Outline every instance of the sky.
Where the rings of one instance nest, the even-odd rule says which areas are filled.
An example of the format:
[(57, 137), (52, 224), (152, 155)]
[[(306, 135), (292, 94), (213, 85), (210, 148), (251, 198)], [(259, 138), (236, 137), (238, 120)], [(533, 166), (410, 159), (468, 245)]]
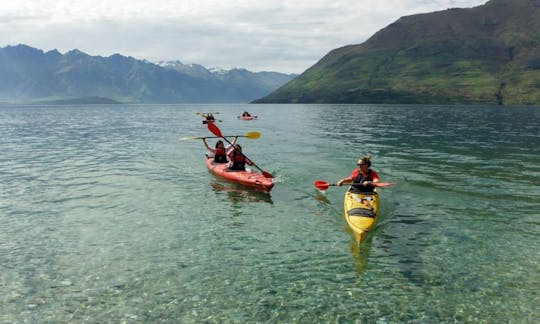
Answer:
[(376, 32), (404, 16), (455, 8), (467, 8), (485, 4), (486, 0), (268, 0), (23, 0), (1, 0), (0, 5), (0, 47), (24, 44), (46, 51), (56, 49), (62, 53), (77, 49), (91, 55), (107, 56), (119, 54), (153, 62), (178, 60), (185, 64), (200, 64), (208, 68), (218, 67), (223, 69), (244, 68), (253, 71), (273, 71), (287, 73), (301, 73), (313, 65), (331, 50), (350, 44), (361, 44)]

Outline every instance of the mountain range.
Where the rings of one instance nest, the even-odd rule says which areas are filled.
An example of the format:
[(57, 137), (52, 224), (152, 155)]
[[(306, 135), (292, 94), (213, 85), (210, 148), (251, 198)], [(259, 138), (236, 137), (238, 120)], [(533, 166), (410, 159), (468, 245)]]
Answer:
[(458, 8), (403, 17), (376, 33), (362, 44), (345, 46), (331, 51), (313, 66), (269, 95), (253, 102), (260, 103), (406, 103), (540, 105), (540, 0), (492, 0), (473, 8)]
[(296, 76), (295, 74), (287, 74), (275, 72), (252, 72), (245, 69), (219, 70), (211, 71), (200, 65), (186, 65), (179, 61), (154, 63), (117, 54), (108, 57), (92, 56), (78, 50), (72, 50), (64, 54), (54, 50), (46, 52), (23, 44), (0, 48), (0, 102), (35, 103), (112, 103), (116, 102), (129, 103), (233, 103), (248, 102), (268, 94)]

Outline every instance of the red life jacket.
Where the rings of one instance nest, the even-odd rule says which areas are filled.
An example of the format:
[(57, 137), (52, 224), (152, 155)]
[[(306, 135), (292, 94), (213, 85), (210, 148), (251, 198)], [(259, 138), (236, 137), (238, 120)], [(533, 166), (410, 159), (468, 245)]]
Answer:
[(372, 172), (370, 168), (368, 172), (365, 176), (362, 172), (359, 172), (357, 176), (354, 180), (353, 183), (359, 183), (356, 185), (352, 185), (351, 188), (351, 192), (360, 193), (370, 193), (374, 192), (375, 186), (371, 185), (360, 185), (365, 181), (373, 181)]
[(225, 148), (216, 148), (215, 151), (215, 155), (226, 155), (226, 151)]
[(216, 148), (214, 152), (214, 162), (217, 163), (227, 163), (226, 151), (225, 148)]
[(245, 167), (246, 159), (244, 155), (235, 150), (232, 154), (232, 160), (231, 158), (232, 165), (230, 168), (230, 169), (235, 170), (245, 170)]

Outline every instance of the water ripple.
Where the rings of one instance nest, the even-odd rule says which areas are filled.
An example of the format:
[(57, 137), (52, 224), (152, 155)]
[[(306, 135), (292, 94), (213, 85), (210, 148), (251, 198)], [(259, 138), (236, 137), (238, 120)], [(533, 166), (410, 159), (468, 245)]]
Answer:
[[(528, 107), (492, 107), (352, 105), (224, 105), (114, 106), (40, 107), (0, 106), (0, 281), (1, 322), (334, 322), (526, 322), (537, 314), (535, 298), (538, 269), (540, 150), (539, 109)], [(240, 140), (247, 152), (260, 166), (276, 175), (276, 186), (268, 196), (216, 178), (205, 169), (202, 142), (177, 141), (180, 137), (209, 135), (196, 112), (221, 112), (219, 126), (227, 135), (258, 131), (263, 135), (256, 141)], [(379, 189), (382, 205), (379, 222), (361, 246), (355, 245), (342, 214), (344, 187), (332, 187), (322, 194), (312, 186), (315, 178), (334, 182), (350, 174), (358, 157), (372, 153), (375, 168), (384, 181), (396, 181), (398, 186)], [(252, 123), (237, 120), (238, 110), (256, 113), (260, 118)]]

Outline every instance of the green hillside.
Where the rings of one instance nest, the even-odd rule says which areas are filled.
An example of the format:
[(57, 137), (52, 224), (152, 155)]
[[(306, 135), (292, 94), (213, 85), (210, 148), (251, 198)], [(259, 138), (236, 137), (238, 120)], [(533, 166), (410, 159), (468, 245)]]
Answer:
[(455, 9), (403, 17), (375, 34), (363, 44), (346, 46), (332, 51), (298, 77), (267, 96), (254, 102), (261, 103), (440, 103), (444, 104), (461, 103), (475, 104), (480, 103), (514, 105), (540, 104), (540, 0), (491, 0), (484, 5), (473, 8)]

